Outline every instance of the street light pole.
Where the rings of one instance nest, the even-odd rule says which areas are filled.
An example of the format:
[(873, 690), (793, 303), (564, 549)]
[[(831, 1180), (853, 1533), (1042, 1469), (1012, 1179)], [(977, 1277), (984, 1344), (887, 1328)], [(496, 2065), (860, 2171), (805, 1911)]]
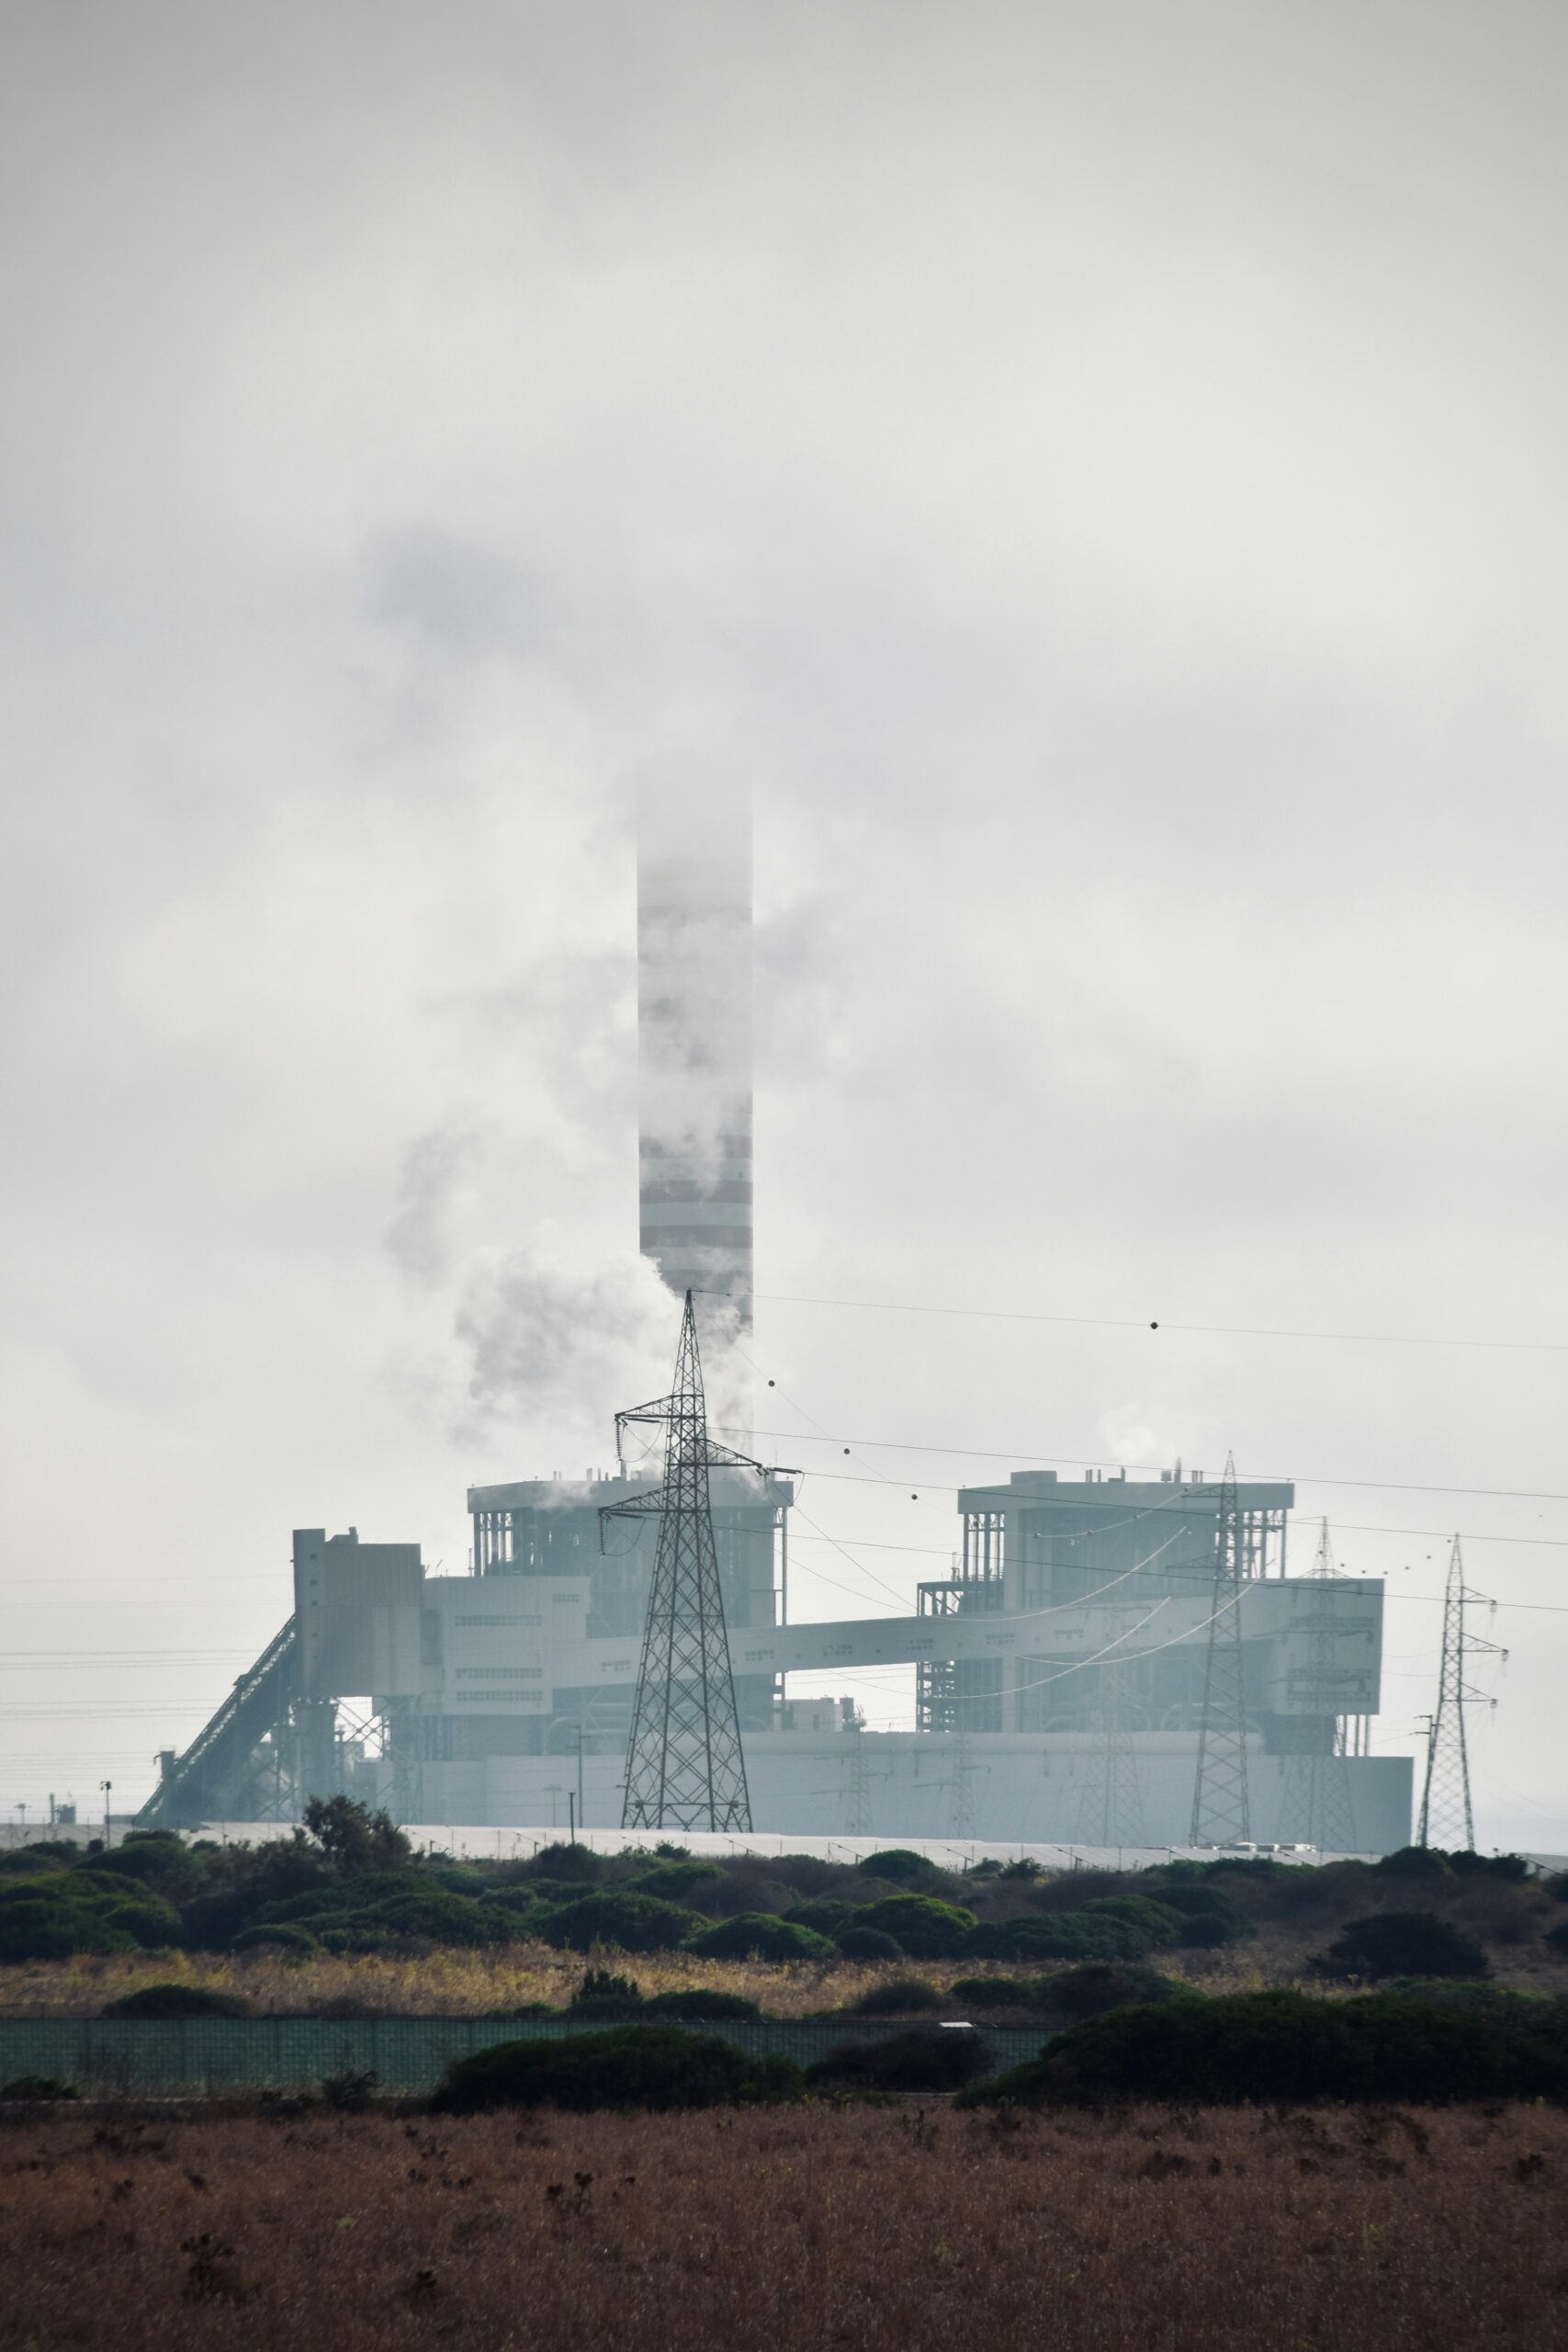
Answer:
[(100, 1781), (100, 1788), (105, 1799), (104, 1812), (105, 1849), (108, 1850), (112, 1843), (112, 1837), (110, 1805), (110, 1796), (112, 1789), (112, 1781), (106, 1779)]

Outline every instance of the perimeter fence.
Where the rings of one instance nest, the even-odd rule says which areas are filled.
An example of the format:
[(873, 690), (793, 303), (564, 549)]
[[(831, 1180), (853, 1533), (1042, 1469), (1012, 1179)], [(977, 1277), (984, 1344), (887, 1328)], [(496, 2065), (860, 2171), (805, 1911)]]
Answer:
[[(604, 2028), (564, 2019), (488, 2018), (375, 2018), (353, 2019), (278, 2017), (238, 2019), (0, 2019), (0, 2088), (23, 2077), (51, 2077), (93, 2095), (220, 2095), (258, 2090), (301, 2092), (344, 2074), (372, 2075), (386, 2092), (413, 2094), (433, 2089), (451, 2062), (502, 2041), (554, 2039)], [(848, 2043), (886, 2040), (928, 2019), (841, 2025), (812, 2022), (682, 2019), (680, 2030), (719, 2035), (755, 2057), (780, 2053), (807, 2067)], [(998, 2069), (1034, 2056), (1050, 2036), (1040, 2028), (976, 2028)]]

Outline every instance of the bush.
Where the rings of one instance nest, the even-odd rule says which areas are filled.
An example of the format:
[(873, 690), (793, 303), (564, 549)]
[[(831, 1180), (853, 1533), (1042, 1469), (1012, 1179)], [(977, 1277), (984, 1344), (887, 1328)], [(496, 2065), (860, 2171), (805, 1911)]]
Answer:
[(660, 1864), (621, 1883), (626, 1891), (655, 1895), (661, 1900), (686, 1904), (705, 1885), (710, 1885), (723, 1875), (718, 1865), (709, 1860), (686, 1859)]
[(1450, 1871), (1457, 1876), (1486, 1876), (1515, 1883), (1525, 1882), (1530, 1876), (1530, 1864), (1524, 1856), (1514, 1854), (1483, 1855), (1472, 1849), (1451, 1850), (1447, 1858)]
[(763, 2013), (758, 2002), (727, 1991), (696, 1988), (661, 1993), (643, 2002), (642, 2016), (699, 2020), (760, 2020)]
[(955, 2092), (976, 2081), (990, 2066), (990, 2053), (981, 2036), (970, 2027), (922, 2027), (876, 2041), (847, 2043), (808, 2069), (806, 2079), (808, 2087), (874, 2092)]
[(75, 2086), (51, 2076), (25, 2075), (12, 2079), (0, 2086), (0, 2101), (51, 2102), (76, 2100), (80, 2095)]
[(911, 1849), (894, 1849), (878, 1851), (866, 1858), (859, 1866), (865, 1875), (888, 1881), (896, 1884), (912, 1886), (939, 1874), (927, 1859)]
[(840, 1931), (834, 1939), (837, 1951), (842, 1958), (864, 1962), (898, 1960), (906, 1956), (903, 1947), (896, 1939), (881, 1929), (861, 1925), (851, 1925)]
[(973, 1956), (1007, 1961), (1082, 1960), (1096, 1959), (1137, 1961), (1152, 1948), (1149, 1936), (1138, 1923), (1114, 1913), (1084, 1911), (1033, 1915), (981, 1925), (967, 1946)]
[(302, 1926), (288, 1921), (260, 1925), (243, 1929), (232, 1939), (230, 1949), (236, 1955), (250, 1951), (268, 1951), (304, 1958), (320, 1951), (321, 1948), (316, 1937)]
[(503, 1914), (517, 1924), (513, 1932), (523, 1933), (530, 1922), (536, 1919), (546, 1907), (536, 1887), (521, 1883), (513, 1883), (495, 1887), (487, 1888), (478, 1899), (483, 1907)]
[(1179, 1940), (1183, 1922), (1181, 1913), (1143, 1895), (1125, 1894), (1094, 1899), (1084, 1905), (1081, 1916), (1095, 1919), (1111, 1918), (1132, 1928), (1145, 1939), (1146, 1951), (1172, 1946)]
[(943, 1996), (931, 1985), (919, 1979), (898, 1978), (872, 1986), (848, 2006), (841, 2014), (866, 2017), (900, 2016), (941, 2010), (947, 2005)]
[(1484, 2098), (1562, 2097), (1568, 2089), (1568, 2026), (1554, 2004), (1531, 2005), (1529, 2019), (1469, 2014), (1427, 1999), (1384, 1993), (1335, 2004), (1292, 1991), (1170, 2000), (1161, 2005), (1116, 2009), (1069, 2028), (1032, 2061), (979, 2087), (976, 2099), (1096, 2104), (1120, 2099), (1233, 2104), (1251, 2101), (1395, 2098), (1430, 2103)]
[(126, 1930), (112, 1926), (93, 1913), (74, 1911), (60, 1905), (41, 1903), (31, 1905), (6, 1905), (0, 1916), (0, 1962), (11, 1963), (67, 1959), (82, 1953), (123, 1953), (138, 1950), (137, 1939)]
[(107, 2005), (102, 2013), (106, 2018), (166, 2020), (195, 2018), (243, 2018), (256, 2015), (254, 2004), (243, 1996), (192, 1984), (171, 1983), (142, 1987)]
[(575, 2017), (588, 2016), (607, 2021), (639, 2015), (644, 2005), (640, 1987), (636, 1981), (603, 1969), (589, 1968), (569, 2002), (567, 2014)]
[(1391, 1911), (1351, 1921), (1326, 1952), (1315, 1956), (1311, 1964), (1315, 1973), (1325, 1976), (1363, 1978), (1371, 1981), (1399, 1976), (1479, 1978), (1489, 1974), (1489, 1964), (1482, 1946), (1463, 1931), (1428, 1911)]
[(865, 1908), (860, 1924), (890, 1935), (908, 1956), (916, 1958), (959, 1957), (967, 1948), (976, 1927), (975, 1915), (964, 1906), (948, 1904), (929, 1896), (907, 1895), (886, 1898)]
[(17, 1962), (67, 1957), (79, 1952), (107, 1952), (175, 1945), (182, 1934), (180, 1916), (170, 1905), (140, 1885), (112, 1872), (80, 1870), (33, 1875), (0, 1888), (0, 1960)]
[(375, 1811), (342, 1793), (325, 1799), (314, 1798), (306, 1803), (304, 1825), (331, 1869), (346, 1878), (373, 1871), (400, 1870), (412, 1862), (412, 1842), (385, 1810)]
[(540, 1935), (554, 1947), (586, 1952), (600, 1945), (638, 1954), (677, 1949), (709, 1924), (701, 1915), (650, 1896), (628, 1893), (604, 1892), (585, 1895), (551, 1913), (541, 1925)]
[(1385, 1877), (1419, 1878), (1445, 1878), (1451, 1875), (1447, 1860), (1441, 1852), (1428, 1848), (1412, 1846), (1397, 1849), (1380, 1858), (1372, 1866), (1375, 1874)]
[(207, 1883), (207, 1871), (202, 1861), (188, 1851), (177, 1838), (171, 1836), (134, 1836), (132, 1840), (96, 1859), (95, 1875), (121, 1878), (175, 1903), (195, 1895)]
[(1192, 1884), (1161, 1883), (1153, 1899), (1160, 1908), (1175, 1913), (1182, 1924), (1176, 1939), (1185, 1948), (1213, 1948), (1253, 1933), (1253, 1923), (1244, 1910), (1216, 1884), (1201, 1883)]
[(751, 1957), (773, 1962), (833, 1958), (834, 1948), (828, 1939), (806, 1927), (766, 1913), (744, 1913), (709, 1927), (688, 1940), (687, 1949), (701, 1957), (742, 1960)]
[(1093, 1962), (1081, 1964), (1039, 1981), (1033, 1989), (1037, 2006), (1053, 2015), (1075, 2021), (1119, 2007), (1158, 2003), (1188, 1992), (1189, 1988), (1152, 1969), (1129, 1963)]
[(1038, 1988), (1035, 1981), (1006, 1977), (973, 1977), (956, 1980), (951, 1987), (950, 1998), (953, 2007), (1031, 2007), (1035, 2005)]
[(1568, 1960), (1568, 1921), (1563, 1921), (1546, 1930), (1544, 1940), (1553, 1951)]
[(666, 2110), (772, 2101), (797, 2096), (803, 2080), (794, 2063), (778, 2057), (754, 2062), (721, 2037), (689, 2034), (671, 2026), (637, 2025), (558, 2040), (501, 2043), (453, 2063), (431, 2102), (434, 2112), (457, 2113), (548, 2104), (576, 2113), (609, 2109)]
[(859, 1915), (858, 1907), (843, 1901), (830, 1898), (818, 1898), (795, 1905), (783, 1915), (787, 1922), (806, 1927), (818, 1934), (835, 1940), (844, 1929), (854, 1924)]
[(580, 1890), (603, 1879), (609, 1865), (587, 1846), (574, 1843), (553, 1843), (540, 1849), (525, 1867), (530, 1878), (558, 1883)]

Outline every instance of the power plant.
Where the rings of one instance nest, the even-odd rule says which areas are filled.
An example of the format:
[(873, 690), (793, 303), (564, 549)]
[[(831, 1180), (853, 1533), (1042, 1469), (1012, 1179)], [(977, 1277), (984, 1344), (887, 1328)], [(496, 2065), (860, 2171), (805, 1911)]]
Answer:
[[(960, 1492), (951, 1573), (920, 1582), (910, 1615), (788, 1623), (787, 1562), (794, 1477), (715, 1442), (703, 1412), (699, 1351), (743, 1397), (732, 1343), (752, 1324), (753, 1219), (750, 836), (739, 816), (664, 799), (646, 811), (638, 841), (639, 1236), (669, 1289), (681, 1357), (671, 1396), (617, 1415), (615, 1469), (469, 1488), (469, 1573), (433, 1575), (415, 1546), (306, 1529), (294, 1533), (294, 1611), (185, 1753), (165, 1752), (141, 1825), (293, 1821), (310, 1797), (346, 1790), (405, 1821), (479, 1827), (662, 1826), (1157, 1848), (1284, 1843), (1370, 1853), (1404, 1845), (1411, 1834), (1412, 1762), (1366, 1752), (1381, 1697), (1383, 1582), (1336, 1577), (1325, 1544), (1310, 1575), (1286, 1572), (1292, 1486), (1170, 1470), (1150, 1478), (1029, 1469)], [(791, 1698), (786, 1677), (810, 1677), (819, 1692), (859, 1669), (913, 1668), (915, 1728), (874, 1733), (852, 1696)], [(663, 1430), (657, 1480), (628, 1476), (622, 1433), (636, 1422)]]

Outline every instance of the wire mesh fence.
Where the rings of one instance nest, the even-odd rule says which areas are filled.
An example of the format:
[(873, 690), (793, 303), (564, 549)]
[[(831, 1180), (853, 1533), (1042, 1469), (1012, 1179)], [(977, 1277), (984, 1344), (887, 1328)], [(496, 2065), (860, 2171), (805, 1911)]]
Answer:
[[(561, 2019), (387, 2017), (353, 2019), (298, 2018), (147, 2019), (0, 2019), (0, 2098), (10, 2084), (28, 2078), (52, 2078), (95, 2095), (308, 2090), (342, 2073), (372, 2075), (386, 2092), (415, 2093), (432, 2089), (452, 2061), (501, 2041), (555, 2038), (604, 2028)], [(719, 2034), (754, 2057), (783, 2054), (807, 2067), (848, 2042), (884, 2040), (925, 2020), (840, 2024), (723, 2019), (681, 2021), (681, 2030)], [(1049, 2036), (1040, 2028), (979, 2028), (997, 2069), (1033, 2057)]]

